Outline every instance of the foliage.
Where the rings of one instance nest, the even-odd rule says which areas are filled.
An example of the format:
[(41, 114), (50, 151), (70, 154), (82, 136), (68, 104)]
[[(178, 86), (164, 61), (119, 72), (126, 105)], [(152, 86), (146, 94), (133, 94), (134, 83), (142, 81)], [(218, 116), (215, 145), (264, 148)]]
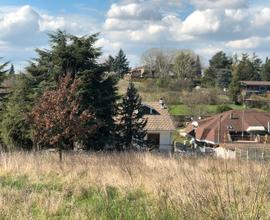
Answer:
[[(1, 84), (4, 80), (6, 78), (6, 74), (8, 71), (6, 68), (9, 63), (10, 62), (6, 62), (2, 64), (0, 64), (0, 86)], [(2, 59), (1, 57), (0, 59)]]
[(231, 70), (232, 60), (222, 51), (221, 51), (217, 53), (209, 60), (209, 66), (205, 71), (203, 81), (206, 86), (217, 86), (221, 88), (228, 88), (229, 85), (231, 81), (232, 75), (232, 68)]
[(222, 105), (218, 105), (216, 111), (216, 113), (221, 113), (227, 111), (232, 110), (232, 109), (229, 105), (223, 104)]
[(174, 72), (178, 78), (185, 79), (194, 79), (198, 73), (197, 74), (198, 68), (195, 58), (190, 53), (180, 52), (181, 53), (177, 54), (175, 59), (173, 68)]
[[(81, 82), (79, 90), (80, 94), (80, 111), (90, 110), (104, 126), (100, 126), (98, 134), (93, 138), (89, 137), (87, 141), (92, 145), (88, 148), (101, 149), (110, 141), (115, 128), (114, 123), (115, 109), (117, 97), (116, 92), (116, 85), (117, 81), (113, 77), (105, 75), (106, 70), (105, 65), (98, 64), (97, 60), (101, 54), (100, 48), (94, 46), (98, 35), (94, 34), (89, 36), (78, 37), (59, 30), (49, 35), (50, 39), (50, 49), (37, 49), (38, 57), (32, 60), (26, 69), (33, 83), (28, 85), (25, 80), (21, 81), (22, 87), (27, 88), (26, 92), (21, 94), (16, 92), (12, 95), (13, 99), (20, 99), (20, 102), (24, 102), (29, 103), (26, 112), (20, 111), (16, 111), (17, 117), (11, 117), (15, 120), (19, 117), (19, 121), (12, 121), (16, 126), (19, 122), (27, 125), (25, 118), (25, 113), (31, 112), (33, 105), (44, 92), (57, 89), (59, 81), (62, 77), (69, 76), (73, 79), (79, 78)], [(27, 129), (21, 130), (17, 127), (20, 130), (16, 130), (21, 134), (31, 132)], [(8, 136), (11, 133), (8, 126), (3, 128)], [(6, 114), (9, 115), (12, 108), (7, 108)]]
[(106, 68), (101, 66), (101, 67), (91, 70), (83, 72), (82, 76), (80, 76), (81, 84), (79, 87), (79, 92), (81, 96), (80, 107), (81, 110), (89, 109), (93, 112), (97, 119), (100, 123), (100, 125), (95, 136), (89, 137), (86, 141), (88, 150), (92, 149), (97, 150), (103, 150), (106, 144), (113, 145), (115, 134), (115, 123), (114, 119), (117, 113), (117, 105), (116, 101), (120, 98), (117, 94), (117, 84), (118, 80), (115, 76), (106, 74), (105, 71)]
[(26, 75), (19, 75), (16, 81), (15, 88), (9, 96), (7, 101), (5, 104), (3, 112), (1, 115), (1, 127), (0, 125), (1, 133), (1, 138), (4, 142), (8, 149), (15, 149), (13, 148), (22, 149), (31, 149), (33, 144), (32, 138), (29, 121), (28, 123), (27, 119), (27, 115), (31, 110), (34, 104), (35, 96), (34, 91), (30, 88), (34, 88), (36, 83), (33, 77)]
[(9, 70), (9, 75), (14, 75), (15, 73), (14, 65), (12, 64)]
[(72, 81), (71, 76), (66, 76), (60, 83), (57, 90), (45, 91), (32, 110), (30, 117), (33, 121), (32, 125), (33, 129), (35, 145), (39, 148), (54, 147), (61, 150), (64, 149), (73, 149), (74, 143), (83, 141), (86, 137), (90, 136), (95, 132), (97, 125), (94, 115), (88, 110), (80, 111), (79, 108), (79, 97), (77, 97), (77, 91), (79, 82), (78, 80)]
[(144, 143), (144, 138), (146, 134), (145, 125), (146, 127), (147, 120), (143, 118), (144, 114), (143, 106), (141, 102), (141, 98), (138, 94), (136, 89), (133, 83), (130, 83), (125, 96), (123, 98), (119, 108), (119, 112), (120, 122), (119, 126), (120, 146), (120, 150), (128, 150), (136, 148), (136, 145), (142, 147), (143, 147)]
[(262, 65), (261, 78), (263, 80), (270, 81), (270, 60), (267, 58), (269, 57), (267, 57), (264, 64)]
[(119, 78), (123, 78), (124, 75), (128, 73), (129, 69), (129, 63), (127, 59), (125, 54), (121, 48), (117, 55), (114, 59), (113, 66), (113, 68), (115, 72)]

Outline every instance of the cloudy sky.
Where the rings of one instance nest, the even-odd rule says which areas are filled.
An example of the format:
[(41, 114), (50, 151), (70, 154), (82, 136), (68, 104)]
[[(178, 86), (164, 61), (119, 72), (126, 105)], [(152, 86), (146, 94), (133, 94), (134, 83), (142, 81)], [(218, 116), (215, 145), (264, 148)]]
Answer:
[(14, 63), (17, 69), (24, 67), (31, 58), (35, 57), (34, 48), (40, 47), (44, 48), (48, 47), (48, 39), (47, 34), (58, 29), (62, 29), (77, 35), (85, 35), (100, 32), (100, 37), (96, 46), (103, 46), (104, 58), (109, 54), (114, 55), (120, 48), (124, 49), (133, 67), (140, 64), (140, 54), (147, 49), (155, 47), (162, 48), (168, 48), (191, 49), (200, 54), (205, 64), (214, 53), (220, 50), (224, 50), (229, 54), (245, 52), (254, 52), (263, 57), (270, 55), (270, 0), (264, 0), (75, 0), (0, 0), (0, 56)]

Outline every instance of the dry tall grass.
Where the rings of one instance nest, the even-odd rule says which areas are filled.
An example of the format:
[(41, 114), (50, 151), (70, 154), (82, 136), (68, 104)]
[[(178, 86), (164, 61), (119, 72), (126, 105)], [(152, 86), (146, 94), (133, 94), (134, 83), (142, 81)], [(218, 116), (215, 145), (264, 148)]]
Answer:
[(0, 159), (0, 218), (7, 219), (148, 219), (270, 219), (270, 194), (269, 164), (241, 161), (231, 161), (207, 159), (191, 159), (171, 158), (160, 155), (146, 154), (97, 154), (65, 155), (64, 160), (61, 164), (56, 155), (14, 153), (12, 154), (1, 154)]

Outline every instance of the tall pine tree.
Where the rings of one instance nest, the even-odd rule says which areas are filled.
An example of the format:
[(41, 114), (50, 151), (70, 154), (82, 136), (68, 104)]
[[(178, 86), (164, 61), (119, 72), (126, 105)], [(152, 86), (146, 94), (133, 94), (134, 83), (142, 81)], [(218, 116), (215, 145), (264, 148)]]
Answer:
[(123, 78), (123, 77), (127, 72), (128, 74), (129, 68), (129, 63), (125, 54), (121, 48), (117, 55), (114, 59), (113, 67), (114, 71), (118, 76), (119, 78)]
[(138, 93), (133, 83), (130, 83), (126, 93), (122, 100), (120, 107), (120, 123), (119, 127), (120, 143), (120, 149), (125, 150), (136, 149), (136, 146), (143, 147), (144, 143), (144, 137), (146, 136), (146, 132), (145, 128), (147, 121), (144, 117), (143, 110), (143, 106), (141, 102), (141, 98)]

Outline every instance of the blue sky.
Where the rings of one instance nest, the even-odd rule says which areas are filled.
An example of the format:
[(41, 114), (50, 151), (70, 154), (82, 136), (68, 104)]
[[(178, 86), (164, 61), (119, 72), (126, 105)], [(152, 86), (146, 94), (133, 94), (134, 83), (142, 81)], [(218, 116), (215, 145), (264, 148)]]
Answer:
[(190, 49), (201, 56), (203, 63), (207, 66), (208, 59), (219, 50), (223, 50), (230, 55), (245, 52), (251, 53), (255, 52), (262, 57), (269, 56), (270, 42), (270, 1), (256, 0), (137, 0), (80, 0), (76, 1), (68, 0), (0, 0), (0, 56), (14, 63), (17, 70), (27, 65), (27, 61), (36, 56), (34, 49), (38, 47), (44, 48), (48, 47), (48, 39), (47, 34), (58, 29), (62, 29), (79, 36), (99, 32), (101, 33), (96, 46), (103, 47), (103, 60), (110, 54), (116, 54), (121, 47), (126, 53), (133, 67), (141, 64), (141, 54), (151, 48), (157, 48)]

